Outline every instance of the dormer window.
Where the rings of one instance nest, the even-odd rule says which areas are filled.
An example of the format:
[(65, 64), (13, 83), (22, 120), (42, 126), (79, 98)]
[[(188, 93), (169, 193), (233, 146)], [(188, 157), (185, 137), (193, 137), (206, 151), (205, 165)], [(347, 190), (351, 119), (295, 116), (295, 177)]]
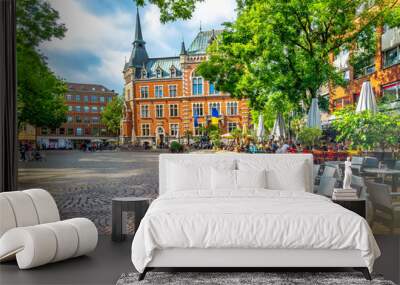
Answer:
[(176, 69), (173, 65), (170, 69), (170, 76), (172, 77), (176, 77), (177, 71), (176, 73)]
[(156, 71), (156, 76), (157, 78), (161, 78), (162, 76), (162, 70), (159, 66)]
[(147, 73), (146, 69), (143, 69), (141, 73), (141, 77), (142, 79), (147, 78)]

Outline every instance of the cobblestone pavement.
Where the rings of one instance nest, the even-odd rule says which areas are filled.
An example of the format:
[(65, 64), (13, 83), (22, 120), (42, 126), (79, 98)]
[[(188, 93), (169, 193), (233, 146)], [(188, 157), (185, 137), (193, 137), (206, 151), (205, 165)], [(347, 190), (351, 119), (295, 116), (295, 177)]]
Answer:
[[(19, 171), (19, 189), (36, 188), (42, 188), (48, 190), (53, 196), (59, 208), (62, 219), (77, 217), (87, 217), (95, 223), (100, 233), (108, 235), (111, 231), (111, 202), (113, 197), (135, 196), (150, 197), (156, 197), (158, 190), (158, 153), (134, 152), (122, 152), (106, 151), (93, 153), (76, 151), (47, 151), (45, 154), (46, 160), (42, 162), (20, 162)], [(132, 227), (132, 216), (128, 216), (130, 221), (128, 229)]]

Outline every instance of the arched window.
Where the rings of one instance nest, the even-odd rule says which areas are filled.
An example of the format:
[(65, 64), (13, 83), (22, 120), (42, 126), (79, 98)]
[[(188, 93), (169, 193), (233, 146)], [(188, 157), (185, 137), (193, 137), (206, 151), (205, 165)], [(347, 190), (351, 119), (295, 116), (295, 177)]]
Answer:
[(197, 73), (193, 72), (192, 75), (192, 95), (202, 95), (203, 93), (203, 78), (195, 74)]

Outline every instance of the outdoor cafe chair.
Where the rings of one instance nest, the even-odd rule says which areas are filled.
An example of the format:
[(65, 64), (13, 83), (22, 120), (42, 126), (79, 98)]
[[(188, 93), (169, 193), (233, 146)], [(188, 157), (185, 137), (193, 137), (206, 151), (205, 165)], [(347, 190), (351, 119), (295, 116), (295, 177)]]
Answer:
[(336, 178), (332, 177), (327, 177), (321, 176), (319, 185), (314, 186), (314, 193), (325, 196), (330, 197), (332, 196), (333, 192), (337, 182)]
[(351, 167), (353, 171), (354, 169), (356, 175), (360, 175), (362, 171), (362, 169), (364, 158), (362, 157), (357, 156), (353, 156), (351, 160)]
[(400, 160), (398, 160), (395, 162), (394, 169), (399, 170), (400, 170)]
[(356, 189), (359, 197), (361, 199), (367, 199), (368, 195), (367, 190), (367, 186), (366, 186), (364, 178), (360, 176), (352, 175), (351, 183), (351, 187)]
[(319, 174), (321, 167), (320, 165), (316, 164), (314, 164), (313, 167), (313, 175), (314, 185), (318, 185), (319, 183), (319, 178), (320, 178)]
[(389, 228), (393, 233), (395, 229), (400, 227), (400, 202), (395, 200), (396, 198), (400, 198), (400, 193), (395, 192), (391, 192), (391, 188), (390, 185), (378, 183), (370, 181), (366, 181), (367, 190), (369, 195), (369, 199), (371, 202), (373, 210), (373, 221), (372, 225), (375, 223), (379, 223)]

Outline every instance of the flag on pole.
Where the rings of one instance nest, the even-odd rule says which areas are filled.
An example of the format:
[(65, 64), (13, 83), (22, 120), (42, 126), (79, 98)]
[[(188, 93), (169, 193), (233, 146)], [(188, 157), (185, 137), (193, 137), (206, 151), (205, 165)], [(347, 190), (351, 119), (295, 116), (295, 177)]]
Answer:
[(217, 108), (213, 107), (212, 110), (212, 117), (214, 117), (218, 118), (219, 117), (219, 113)]

